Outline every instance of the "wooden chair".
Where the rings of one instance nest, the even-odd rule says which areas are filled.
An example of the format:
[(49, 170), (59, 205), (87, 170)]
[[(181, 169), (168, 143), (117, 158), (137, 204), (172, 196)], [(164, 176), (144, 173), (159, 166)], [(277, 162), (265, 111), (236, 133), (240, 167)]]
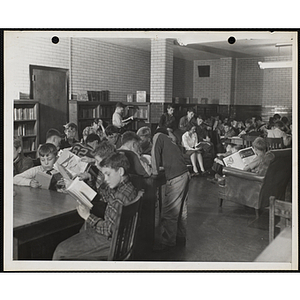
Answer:
[[(279, 227), (281, 232), (285, 227), (291, 227), (292, 215), (292, 204), (291, 202), (287, 202), (275, 199), (275, 197), (274, 196), (270, 196), (269, 221), (269, 243), (270, 243), (274, 240), (275, 234), (275, 227)], [(279, 216), (280, 220), (279, 224), (275, 226), (275, 216)]]
[(253, 142), (257, 137), (257, 136), (244, 135), (242, 136), (243, 142), (243, 147), (251, 147)]
[(283, 138), (282, 137), (280, 138), (265, 138), (265, 140), (267, 144), (267, 150), (282, 149), (284, 148), (283, 142)]
[(132, 256), (134, 250), (137, 230), (140, 213), (141, 201), (145, 190), (140, 190), (138, 193), (136, 198), (130, 203), (121, 207), (117, 214), (117, 217), (111, 243), (109, 254), (107, 260), (110, 261), (120, 261), (129, 260)]

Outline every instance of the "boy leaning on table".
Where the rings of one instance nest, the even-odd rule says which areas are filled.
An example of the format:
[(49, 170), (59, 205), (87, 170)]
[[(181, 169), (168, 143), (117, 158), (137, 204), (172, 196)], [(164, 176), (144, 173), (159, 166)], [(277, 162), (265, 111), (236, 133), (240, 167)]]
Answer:
[(41, 185), (36, 178), (36, 176), (39, 172), (46, 173), (53, 176), (49, 189), (53, 190), (57, 189), (56, 183), (62, 179), (61, 174), (56, 171), (53, 167), (57, 159), (57, 155), (58, 151), (56, 145), (49, 143), (45, 143), (40, 146), (38, 150), (41, 165), (33, 167), (21, 173), (14, 176), (13, 180), (13, 184), (23, 186), (29, 186), (33, 188), (39, 188)]
[(102, 190), (100, 196), (103, 201), (107, 203), (103, 218), (96, 216), (88, 209), (80, 204), (77, 209), (79, 214), (86, 222), (87, 226), (82, 228), (80, 232), (59, 244), (56, 249), (53, 255), (53, 260), (98, 260), (108, 255), (111, 242), (112, 233), (119, 207), (133, 201), (137, 195), (137, 191), (130, 181), (126, 171), (129, 169), (129, 162), (125, 155), (120, 153), (113, 153), (100, 161), (96, 157), (96, 165), (104, 175), (107, 186), (106, 190)]

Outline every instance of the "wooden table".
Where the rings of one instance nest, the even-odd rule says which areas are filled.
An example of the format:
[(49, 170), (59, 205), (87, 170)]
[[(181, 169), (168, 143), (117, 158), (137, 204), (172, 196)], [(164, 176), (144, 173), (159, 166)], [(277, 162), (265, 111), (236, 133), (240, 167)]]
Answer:
[(280, 233), (267, 247), (256, 259), (255, 262), (291, 262), (292, 260), (292, 229), (289, 227), (285, 227)]
[[(67, 194), (49, 190), (32, 188), (28, 187), (14, 186), (13, 213), (13, 234), (14, 238), (13, 253), (14, 259), (50, 259), (53, 251), (59, 242), (76, 233), (83, 223), (83, 219), (78, 214), (76, 210), (77, 203), (72, 197)], [(33, 256), (33, 251), (39, 252)], [(48, 241), (52, 235), (52, 241)], [(38, 247), (40, 250), (36, 251)]]

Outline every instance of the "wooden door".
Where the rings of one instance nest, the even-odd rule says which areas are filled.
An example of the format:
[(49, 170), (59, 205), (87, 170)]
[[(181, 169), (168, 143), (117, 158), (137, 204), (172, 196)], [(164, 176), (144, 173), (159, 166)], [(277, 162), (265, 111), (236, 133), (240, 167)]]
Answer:
[(55, 68), (40, 66), (36, 66), (30, 65), (30, 92), (31, 98), (39, 102), (40, 111), (39, 116), (40, 123), (39, 138), (40, 143), (44, 143), (46, 139), (46, 134), (49, 128), (54, 128), (62, 132), (63, 130), (63, 125), (67, 123), (68, 119), (68, 77), (69, 73), (68, 69)]

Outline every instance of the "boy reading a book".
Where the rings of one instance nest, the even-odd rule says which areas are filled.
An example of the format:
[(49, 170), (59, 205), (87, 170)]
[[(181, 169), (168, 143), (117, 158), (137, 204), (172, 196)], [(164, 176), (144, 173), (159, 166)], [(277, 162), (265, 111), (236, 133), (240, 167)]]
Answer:
[(119, 208), (119, 207), (129, 203), (134, 200), (137, 195), (137, 191), (130, 181), (126, 171), (129, 169), (129, 163), (125, 155), (120, 153), (112, 153), (100, 162), (98, 161), (96, 155), (97, 165), (103, 174), (108, 187), (101, 193), (101, 197), (107, 204), (106, 210), (103, 218), (97, 217), (91, 213), (89, 209), (84, 206), (79, 205), (77, 209), (79, 214), (89, 225), (85, 230), (84, 228), (77, 234), (59, 244), (56, 249), (53, 256), (53, 260), (98, 260), (108, 255), (114, 226)]
[(14, 184), (24, 186), (29, 186), (35, 188), (41, 187), (41, 183), (35, 178), (39, 173), (45, 173), (53, 176), (49, 189), (56, 190), (56, 184), (62, 177), (58, 172), (53, 169), (54, 164), (57, 158), (57, 150), (56, 146), (50, 143), (45, 143), (39, 147), (38, 152), (41, 164), (41, 165), (33, 167), (21, 173), (14, 176), (13, 181)]
[(273, 156), (270, 152), (270, 155), (266, 155), (267, 144), (266, 143), (265, 139), (261, 137), (258, 137), (253, 141), (252, 146), (257, 156), (252, 162), (245, 166), (244, 170), (252, 172), (262, 176), (265, 175), (269, 165), (273, 157)]

